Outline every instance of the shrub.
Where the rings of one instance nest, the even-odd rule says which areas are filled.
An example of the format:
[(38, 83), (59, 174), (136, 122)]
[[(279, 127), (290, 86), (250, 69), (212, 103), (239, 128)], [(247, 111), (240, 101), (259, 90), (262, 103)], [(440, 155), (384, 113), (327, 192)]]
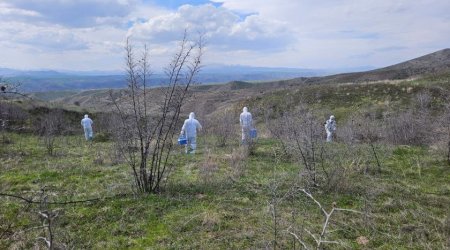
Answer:
[(48, 113), (49, 114), (44, 115), (40, 123), (39, 132), (42, 139), (49, 155), (54, 155), (54, 151), (56, 147), (56, 142), (57, 136), (62, 135), (64, 131), (64, 125), (65, 123), (63, 115), (63, 111), (59, 109), (55, 109)]
[(323, 161), (322, 154), (324, 140), (323, 123), (316, 118), (305, 106), (301, 106), (296, 112), (286, 113), (275, 123), (269, 123), (268, 127), (272, 134), (276, 135), (277, 138), (282, 141), (282, 144), (288, 154), (294, 157), (292, 158), (297, 161), (299, 165), (304, 167), (305, 180), (309, 185), (314, 186), (318, 185), (317, 173), (320, 162)]
[(93, 139), (94, 142), (107, 142), (111, 140), (111, 134), (103, 132), (98, 132), (100, 133), (96, 133)]
[(230, 110), (226, 110), (214, 116), (211, 120), (208, 132), (214, 139), (215, 137), (215, 142), (216, 146), (223, 147), (228, 145), (230, 141), (237, 137), (235, 122), (233, 122), (237, 120), (237, 117), (236, 113)]
[(391, 116), (386, 119), (385, 130), (387, 134), (387, 138), (388, 142), (399, 145), (424, 145), (430, 142), (432, 138), (432, 132), (433, 128), (432, 124), (432, 120), (429, 114), (415, 113), (410, 110), (408, 110)]

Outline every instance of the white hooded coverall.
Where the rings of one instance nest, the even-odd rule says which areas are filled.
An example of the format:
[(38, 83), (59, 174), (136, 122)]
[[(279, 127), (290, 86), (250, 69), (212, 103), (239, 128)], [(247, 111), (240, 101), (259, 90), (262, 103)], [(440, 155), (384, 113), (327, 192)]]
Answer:
[(249, 112), (247, 107), (245, 107), (244, 106), (243, 111), (240, 115), (240, 123), (242, 130), (242, 143), (247, 143), (250, 138), (250, 131), (253, 125), (253, 122), (251, 113)]
[(327, 138), (326, 140), (327, 142), (331, 142), (333, 140), (333, 136), (336, 130), (336, 123), (335, 118), (334, 116), (330, 116), (330, 118), (326, 121), (325, 125), (325, 129), (327, 134)]
[(82, 120), (81, 119), (81, 124), (83, 127), (85, 135), (86, 140), (91, 140), (93, 137), (93, 132), (92, 127), (93, 121), (89, 118), (87, 114), (86, 114)]
[(195, 118), (195, 113), (191, 112), (188, 119), (185, 120), (183, 125), (182, 128), (181, 132), (182, 136), (184, 134), (187, 140), (186, 149), (186, 153), (195, 153), (196, 147), (196, 143), (197, 129), (202, 131), (202, 127), (200, 123)]

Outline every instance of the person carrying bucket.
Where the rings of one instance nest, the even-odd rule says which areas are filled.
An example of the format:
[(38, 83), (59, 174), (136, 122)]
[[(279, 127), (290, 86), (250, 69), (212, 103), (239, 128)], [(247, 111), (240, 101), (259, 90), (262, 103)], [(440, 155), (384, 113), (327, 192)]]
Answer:
[(187, 140), (186, 148), (185, 152), (188, 154), (189, 153), (195, 154), (197, 143), (196, 145), (197, 129), (200, 131), (203, 129), (200, 123), (195, 119), (195, 115), (194, 112), (191, 112), (188, 119), (185, 120), (181, 130), (180, 136), (184, 136)]

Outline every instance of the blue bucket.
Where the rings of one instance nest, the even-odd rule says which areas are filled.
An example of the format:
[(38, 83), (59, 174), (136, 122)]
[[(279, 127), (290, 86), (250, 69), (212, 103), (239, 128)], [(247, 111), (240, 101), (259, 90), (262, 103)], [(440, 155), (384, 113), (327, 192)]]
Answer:
[(180, 136), (178, 139), (178, 144), (181, 145), (186, 145), (187, 144), (187, 140), (184, 136)]
[(257, 131), (254, 127), (253, 129), (250, 129), (249, 134), (250, 134), (250, 138), (254, 139), (255, 138), (257, 137)]

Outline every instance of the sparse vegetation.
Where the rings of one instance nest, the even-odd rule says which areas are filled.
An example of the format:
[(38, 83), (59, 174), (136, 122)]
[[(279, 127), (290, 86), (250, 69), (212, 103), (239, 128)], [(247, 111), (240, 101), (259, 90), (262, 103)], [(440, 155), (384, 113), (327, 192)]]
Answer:
[[(50, 156), (36, 129), (30, 129), (38, 116), (50, 110), (26, 109), (20, 123), (24, 130), (9, 129), (3, 133), (12, 142), (0, 144), (0, 246), (7, 248), (22, 248), (45, 247), (45, 242), (36, 238), (43, 237), (49, 242), (48, 231), (28, 229), (42, 225), (37, 214), (40, 205), (19, 198), (33, 199), (42, 187), (47, 186), (48, 211), (64, 211), (51, 223), (56, 229), (55, 243), (66, 248), (100, 248), (104, 249), (149, 248), (239, 249), (258, 248), (299, 249), (303, 247), (329, 249), (445, 249), (449, 247), (449, 228), (450, 187), (448, 109), (449, 78), (442, 77), (437, 80), (421, 79), (403, 82), (320, 86), (305, 86), (295, 90), (268, 93), (262, 98), (246, 99), (241, 102), (251, 103), (260, 136), (250, 155), (247, 148), (238, 146), (239, 135), (229, 134), (225, 143), (216, 146), (217, 138), (211, 134), (201, 135), (197, 155), (185, 155), (182, 148), (175, 147), (167, 162), (170, 167), (170, 177), (159, 194), (134, 194), (130, 184), (134, 182), (129, 166), (110, 139), (103, 139), (87, 145), (80, 132), (74, 136), (75, 129), (61, 135), (57, 153)], [(337, 143), (324, 144), (323, 121), (331, 113), (337, 117), (338, 129)], [(61, 111), (66, 123), (74, 122), (78, 126), (81, 113)], [(99, 131), (111, 136), (106, 117)], [(218, 126), (221, 119), (210, 119), (208, 126)], [(218, 115), (213, 109), (202, 116)], [(65, 204), (81, 200), (86, 202)]]

